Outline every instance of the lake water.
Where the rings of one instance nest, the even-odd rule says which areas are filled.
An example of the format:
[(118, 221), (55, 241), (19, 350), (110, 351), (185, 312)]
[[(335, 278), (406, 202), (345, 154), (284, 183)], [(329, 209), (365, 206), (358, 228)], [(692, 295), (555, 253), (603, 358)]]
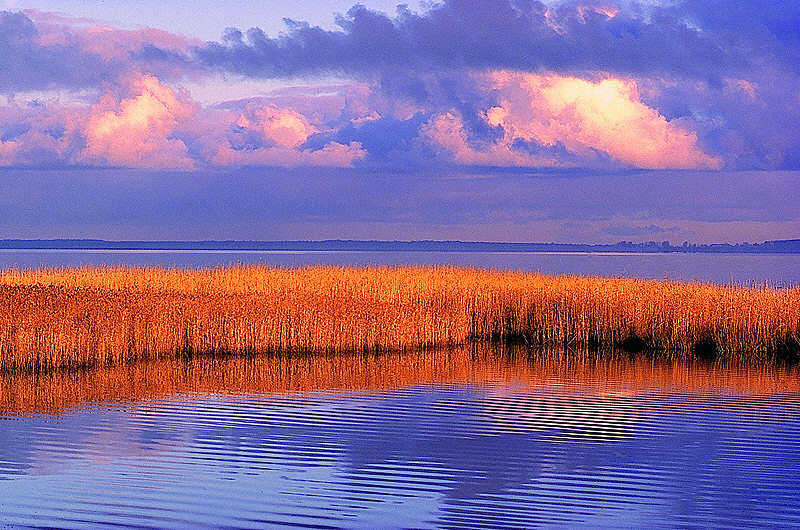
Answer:
[(766, 283), (779, 287), (800, 285), (800, 255), (756, 254), (685, 254), (675, 253), (653, 254), (626, 253), (511, 253), (477, 252), (401, 252), (271, 251), (162, 251), (0, 250), (0, 269), (12, 268), (27, 269), (31, 268), (94, 265), (103, 266), (114, 265), (204, 268), (236, 264), (260, 264), (284, 267), (298, 267), (310, 265), (364, 266), (371, 265), (449, 265), (558, 274), (633, 277), (656, 279), (668, 279), (742, 285), (762, 285)]
[(744, 367), (586, 356), (472, 349), (373, 356), (198, 358), (182, 361), (155, 361), (94, 371), (33, 376), (0, 375), (0, 527), (156, 527), (453, 528), (612, 527), (635, 528), (797, 528), (800, 515), (800, 376), (796, 368), (773, 366)]
[[(646, 359), (471, 349), (373, 356), (262, 356), (153, 361), (89, 371), (38, 375), (0, 374), (0, 528), (196, 527), (413, 528), (649, 527), (678, 528), (797, 528), (800, 517), (800, 374), (796, 367), (651, 362)], [(800, 285), (800, 255), (311, 252), (39, 251), (0, 251), (0, 269), (100, 265), (204, 267), (252, 263), (286, 267), (313, 265), (453, 265), (562, 274), (621, 276), (741, 284)]]

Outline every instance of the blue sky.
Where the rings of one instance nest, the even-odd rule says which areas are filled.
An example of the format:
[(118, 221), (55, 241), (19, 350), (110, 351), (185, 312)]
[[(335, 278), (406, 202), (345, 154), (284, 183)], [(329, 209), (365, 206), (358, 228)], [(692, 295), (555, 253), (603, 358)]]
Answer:
[(302, 3), (275, 1), (136, 3), (7, 0), (0, 23), (0, 237), (95, 237), (115, 239), (438, 239), (587, 242), (642, 241), (738, 242), (800, 237), (800, 6), (761, 0), (644, 3), (603, 1), (543, 3), (531, 0), (447, 0), (441, 3), (372, 1), (356, 5), (339, 0)]

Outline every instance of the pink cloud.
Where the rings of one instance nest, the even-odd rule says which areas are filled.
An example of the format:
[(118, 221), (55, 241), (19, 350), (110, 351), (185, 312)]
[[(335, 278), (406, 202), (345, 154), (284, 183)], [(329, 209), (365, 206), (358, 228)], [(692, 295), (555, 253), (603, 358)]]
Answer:
[[(348, 113), (355, 112), (362, 118), (370, 105), (362, 104), (371, 91), (364, 85), (338, 85), (332, 92), (329, 88), (305, 87), (305, 98), (288, 92), (282, 105), (279, 97), (246, 103), (241, 111), (218, 108), (203, 109), (183, 90), (167, 85), (164, 80), (189, 76), (181, 61), (149, 61), (141, 55), (152, 45), (163, 51), (185, 52), (198, 42), (157, 29), (121, 30), (104, 26), (94, 20), (74, 18), (58, 14), (29, 11), (25, 14), (36, 26), (36, 47), (74, 50), (91, 59), (90, 64), (109, 68), (101, 73), (102, 86), (79, 87), (81, 92), (26, 94), (27, 107), (18, 105), (10, 96), (5, 106), (0, 105), (0, 132), (6, 141), (0, 141), (0, 165), (62, 164), (85, 164), (148, 168), (190, 169), (203, 165), (238, 165), (253, 164), (295, 167), (304, 165), (323, 166), (350, 166), (367, 155), (359, 142), (344, 143), (331, 140), (312, 149), (304, 145), (313, 134), (335, 132), (331, 122), (349, 123)], [(65, 95), (66, 107), (56, 102)], [(189, 140), (193, 148), (191, 156), (187, 145)], [(45, 104), (35, 98), (50, 99)]]
[(236, 122), (237, 126), (256, 130), (260, 133), (264, 140), (279, 147), (290, 148), (295, 148), (302, 144), (313, 134), (320, 131), (311, 124), (305, 116), (291, 109), (280, 108), (273, 105), (265, 105), (256, 107), (249, 107), (246, 112), (239, 116)]
[(179, 98), (172, 89), (162, 84), (153, 76), (145, 75), (132, 80), (130, 97), (117, 98), (111, 93), (106, 93), (98, 103), (91, 108), (90, 116), (85, 128), (86, 146), (81, 154), (82, 158), (90, 160), (103, 160), (109, 164), (131, 167), (174, 168), (189, 169), (195, 164), (188, 156), (188, 150), (184, 142), (172, 136), (179, 124), (192, 118), (198, 106), (184, 97)]
[(0, 107), (0, 123), (12, 129), (18, 129), (21, 133), (5, 141), (0, 140), (0, 166), (21, 165), (35, 165), (57, 161), (65, 161), (72, 157), (82, 143), (81, 131), (86, 115), (79, 110), (53, 105), (24, 107), (14, 104)]
[(551, 157), (542, 157), (534, 156), (512, 149), (510, 144), (505, 142), (490, 143), (479, 149), (470, 144), (467, 132), (460, 116), (452, 112), (436, 115), (423, 126), (420, 131), (421, 138), (431, 144), (442, 154), (458, 164), (467, 165), (490, 165), (510, 167), (546, 167), (559, 165), (559, 161)]
[(749, 81), (744, 79), (726, 79), (724, 83), (724, 90), (727, 95), (744, 95), (751, 103), (758, 100), (757, 92), (758, 88), (758, 84)]
[(101, 21), (89, 18), (67, 16), (60, 13), (46, 12), (35, 10), (24, 10), (25, 14), (35, 23), (38, 33), (38, 41), (41, 46), (62, 45), (79, 40), (83, 42), (83, 48), (107, 60), (126, 57), (130, 52), (139, 52), (148, 44), (164, 48), (185, 51), (191, 46), (203, 44), (201, 40), (187, 37), (156, 28), (144, 28), (133, 30), (126, 30), (107, 26)]
[(681, 120), (670, 121), (640, 100), (637, 85), (634, 81), (610, 78), (595, 82), (577, 78), (552, 75), (527, 74), (501, 71), (487, 75), (487, 79), (498, 101), (497, 105), (486, 110), (485, 119), (490, 126), (502, 127), (504, 134), (501, 144), (510, 145), (517, 139), (532, 141), (545, 146), (563, 145), (567, 150), (590, 160), (598, 152), (606, 153), (610, 158), (625, 165), (642, 168), (718, 168), (722, 161), (705, 153), (698, 145), (697, 135)]
[(338, 125), (350, 123), (359, 124), (389, 116), (399, 120), (407, 120), (417, 113), (424, 112), (429, 109), (411, 103), (402, 98), (392, 97), (366, 83), (353, 82), (312, 86), (292, 86), (273, 90), (266, 96), (223, 103), (219, 106), (227, 109), (271, 105), (281, 108), (290, 109), (303, 115), (309, 122), (317, 127), (324, 128), (323, 124)]
[[(368, 155), (359, 140), (370, 146), (366, 134), (384, 135), (393, 121), (404, 121), (425, 114), (431, 116), (419, 130), (419, 140), (409, 134), (400, 141), (405, 146), (429, 144), (443, 157), (462, 165), (558, 167), (604, 163), (643, 168), (719, 168), (721, 160), (704, 152), (689, 120), (669, 120), (643, 102), (637, 81), (610, 78), (595, 81), (566, 76), (530, 74), (502, 70), (474, 77), (484, 89), (477, 116), (498, 133), (480, 139), (466, 116), (432, 99), (422, 107), (370, 83), (345, 83), (312, 87), (288, 87), (264, 97), (203, 109), (186, 92), (167, 85), (165, 81), (187, 76), (188, 68), (180, 61), (149, 61), (142, 58), (151, 44), (166, 53), (188, 51), (195, 41), (157, 29), (123, 30), (105, 27), (93, 21), (37, 12), (27, 12), (36, 23), (39, 46), (78, 48), (109, 68), (101, 91), (96, 85), (80, 85), (89, 104), (75, 97), (70, 108), (49, 106), (36, 110), (0, 109), (0, 114), (17, 112), (4, 142), (0, 142), (0, 164), (26, 164), (40, 152), (65, 164), (91, 164), (135, 167), (191, 169), (199, 165), (350, 166)], [(726, 80), (726, 90), (751, 100), (759, 96), (759, 86), (740, 79)], [(612, 4), (578, 9), (580, 16), (617, 16)], [(386, 118), (384, 124), (364, 125)]]
[(178, 61), (147, 60), (142, 54), (150, 45), (163, 51), (181, 54), (188, 52), (191, 46), (201, 45), (202, 41), (154, 28), (144, 28), (133, 30), (126, 30), (107, 26), (101, 21), (85, 18), (71, 17), (58, 13), (43, 12), (35, 10), (26, 10), (25, 14), (34, 22), (38, 34), (37, 44), (45, 48), (72, 46), (99, 60), (110, 67), (107, 73), (113, 76), (120, 75), (124, 77), (145, 72), (163, 79), (168, 78), (178, 79), (183, 78), (200, 79), (203, 74)]
[(224, 166), (236, 166), (259, 165), (288, 168), (306, 166), (337, 167), (351, 167), (355, 161), (363, 159), (366, 154), (359, 142), (352, 142), (346, 145), (331, 141), (319, 150), (301, 150), (278, 146), (274, 147), (243, 150), (233, 149), (229, 141), (223, 141), (217, 146), (217, 150), (211, 159), (212, 164)]
[(15, 160), (16, 155), (17, 143), (14, 141), (4, 141), (0, 140), (0, 165), (5, 166), (13, 165)]
[(85, 42), (85, 49), (107, 60), (115, 58), (125, 58), (132, 52), (140, 52), (146, 45), (153, 45), (164, 49), (185, 51), (192, 45), (202, 44), (199, 40), (191, 39), (162, 30), (151, 28), (145, 28), (137, 30), (123, 30), (102, 26), (92, 26), (84, 30), (81, 34)]
[[(0, 165), (85, 164), (146, 168), (190, 169), (203, 165), (232, 166), (259, 165), (280, 167), (324, 166), (349, 167), (367, 155), (360, 142), (345, 143), (330, 141), (318, 148), (308, 148), (304, 144), (312, 134), (330, 130), (294, 109), (251, 102), (240, 112), (217, 108), (203, 109), (184, 92), (170, 88), (149, 74), (130, 78), (126, 87), (108, 87), (98, 101), (88, 107), (72, 101), (72, 107), (37, 103), (22, 107), (12, 101), (0, 108), (0, 132), (8, 135), (8, 139), (0, 142)], [(190, 139), (197, 150), (191, 156), (184, 139)]]
[[(280, 107), (272, 103), (252, 101), (240, 112), (215, 110), (204, 114), (205, 122), (213, 121), (206, 130), (213, 130), (214, 139), (206, 142), (206, 156), (210, 163), (216, 165), (262, 165), (280, 167), (318, 166), (351, 167), (353, 163), (364, 158), (366, 153), (359, 142), (344, 144), (332, 141), (317, 149), (310, 149), (303, 146), (309, 137), (323, 130), (323, 123), (315, 124), (305, 115), (294, 109)], [(260, 139), (256, 146), (244, 140), (245, 146), (240, 145), (249, 133)]]

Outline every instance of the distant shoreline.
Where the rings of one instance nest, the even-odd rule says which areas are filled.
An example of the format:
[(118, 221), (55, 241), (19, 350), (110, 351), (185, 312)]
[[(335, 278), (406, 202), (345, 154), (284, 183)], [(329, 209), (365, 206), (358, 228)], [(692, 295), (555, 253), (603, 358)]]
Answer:
[(411, 241), (333, 240), (309, 241), (220, 241), (214, 240), (192, 241), (112, 241), (96, 239), (0, 239), (0, 250), (89, 250), (106, 251), (110, 250), (127, 251), (248, 251), (348, 252), (496, 252), (519, 253), (635, 253), (647, 254), (666, 253), (737, 254), (800, 254), (800, 239), (767, 241), (762, 243), (718, 244), (689, 244), (673, 245), (667, 242), (634, 243), (625, 241), (604, 245), (553, 243), (468, 242), (462, 241), (435, 241), (431, 240)]

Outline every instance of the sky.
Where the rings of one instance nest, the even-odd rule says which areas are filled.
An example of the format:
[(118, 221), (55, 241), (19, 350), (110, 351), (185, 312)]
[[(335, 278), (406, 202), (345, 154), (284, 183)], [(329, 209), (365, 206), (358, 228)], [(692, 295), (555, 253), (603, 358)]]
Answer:
[(286, 239), (431, 239), (595, 243), (626, 241), (752, 242), (800, 237), (800, 4), (773, 0), (651, 1), (422, 0), (401, 5), (389, 0), (238, 1), (110, 2), (67, 0), (4, 0), (0, 14), (0, 238), (207, 239), (281, 240)]

